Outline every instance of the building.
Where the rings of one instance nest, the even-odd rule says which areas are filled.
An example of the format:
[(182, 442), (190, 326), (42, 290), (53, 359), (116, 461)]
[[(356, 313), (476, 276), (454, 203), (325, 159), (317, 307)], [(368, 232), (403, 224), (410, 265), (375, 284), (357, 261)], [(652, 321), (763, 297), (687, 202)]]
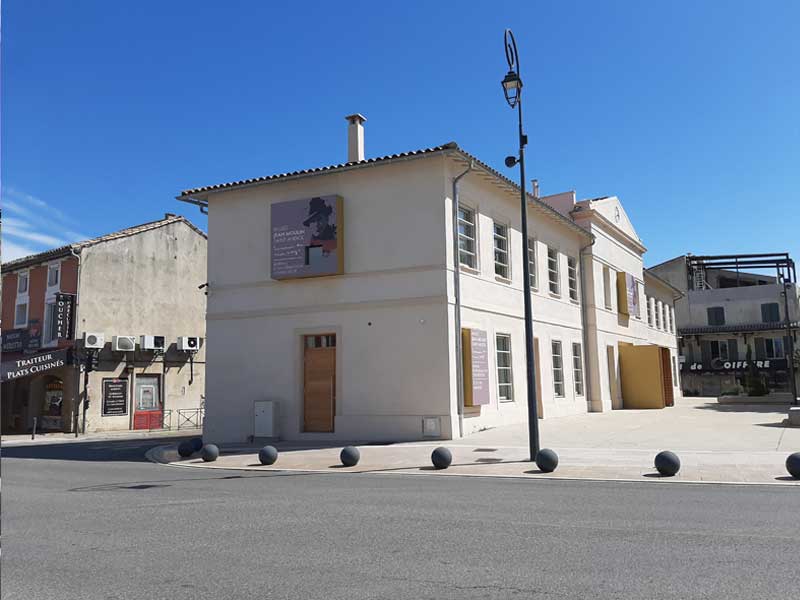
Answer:
[[(97, 431), (178, 427), (181, 417), (198, 425), (204, 393), (204, 367), (205, 295), (198, 287), (206, 281), (206, 235), (182, 217), (169, 214), (162, 219), (2, 264), (2, 432), (6, 434), (30, 432), (36, 423), (37, 431)], [(196, 348), (187, 349), (185, 336), (195, 337)]]
[[(791, 389), (789, 372), (792, 364), (787, 360), (796, 345), (796, 331), (800, 317), (794, 262), (787, 254), (694, 256), (690, 254), (676, 257), (650, 269), (685, 293), (675, 306), (680, 340), (683, 391), (687, 395), (715, 396), (728, 395), (760, 395), (767, 392), (790, 397)], [(787, 332), (787, 324), (791, 329), (791, 339)], [(784, 288), (788, 290), (788, 297), (784, 297)]]
[[(209, 217), (208, 371), (205, 437), (220, 442), (237, 442), (270, 435), (291, 439), (405, 440), (458, 437), (490, 426), (527, 421), (519, 189), (513, 182), (454, 144), (364, 160), (362, 116), (349, 116), (348, 163), (186, 190), (177, 199), (198, 205)], [(645, 293), (659, 300), (660, 309), (672, 316), (673, 287), (642, 269), (643, 248), (616, 197), (576, 203), (574, 192), (540, 199), (528, 197), (538, 408), (544, 418), (625, 407), (619, 350), (630, 344), (629, 365), (645, 361), (666, 384), (657, 386), (652, 402), (664, 406), (674, 397), (672, 368), (667, 368), (660, 353), (663, 347), (674, 364), (678, 352), (671, 318), (649, 326), (643, 316)], [(638, 350), (642, 345), (660, 349), (646, 358)]]

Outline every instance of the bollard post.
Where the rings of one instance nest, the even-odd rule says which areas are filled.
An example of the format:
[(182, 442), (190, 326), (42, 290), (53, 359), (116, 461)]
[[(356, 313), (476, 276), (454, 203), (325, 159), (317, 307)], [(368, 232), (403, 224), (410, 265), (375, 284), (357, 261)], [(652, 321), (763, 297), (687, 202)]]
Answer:
[(33, 426), (31, 439), (34, 440), (35, 440), (36, 429), (37, 425), (37, 418), (35, 415), (33, 418)]

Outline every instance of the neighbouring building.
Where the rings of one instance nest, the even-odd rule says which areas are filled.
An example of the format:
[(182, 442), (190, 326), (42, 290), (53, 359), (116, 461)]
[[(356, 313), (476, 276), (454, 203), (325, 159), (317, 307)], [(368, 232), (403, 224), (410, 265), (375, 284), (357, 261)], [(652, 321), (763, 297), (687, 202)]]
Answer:
[(31, 432), (36, 421), (37, 430), (64, 432), (175, 428), (179, 425), (200, 425), (205, 376), (205, 295), (201, 287), (206, 281), (206, 235), (183, 217), (167, 214), (163, 219), (4, 263), (2, 267), (2, 380), (0, 403), (3, 434)]
[[(458, 437), (490, 426), (527, 421), (520, 190), (515, 183), (453, 144), (365, 160), (363, 155), (363, 116), (349, 116), (348, 163), (186, 190), (177, 199), (198, 205), (209, 217), (208, 369), (205, 438), (221, 442), (241, 442), (252, 438), (391, 440)], [(531, 276), (539, 414), (544, 418), (633, 406), (666, 406), (680, 393), (674, 371), (677, 353), (673, 314), (674, 287), (642, 269), (643, 247), (617, 198), (576, 202), (572, 192), (539, 199), (528, 197)], [(642, 399), (641, 372), (656, 377), (645, 386), (653, 393)], [(650, 311), (661, 311), (656, 322), (645, 317)]]
[(683, 291), (683, 295), (676, 305), (676, 316), (680, 338), (681, 366), (684, 394), (707, 396), (762, 394), (782, 395), (790, 399), (790, 356), (794, 350), (797, 364), (797, 329), (800, 315), (794, 263), (788, 254), (764, 254), (699, 256), (690, 254), (679, 256), (651, 268), (653, 272)]

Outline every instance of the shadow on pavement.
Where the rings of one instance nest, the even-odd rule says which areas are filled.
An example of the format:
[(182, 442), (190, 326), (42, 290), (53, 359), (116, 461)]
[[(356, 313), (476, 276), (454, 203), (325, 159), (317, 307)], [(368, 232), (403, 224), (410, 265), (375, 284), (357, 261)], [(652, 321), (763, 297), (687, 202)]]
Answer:
[(700, 405), (697, 405), (692, 408), (702, 410), (713, 410), (718, 412), (731, 413), (759, 413), (766, 414), (770, 413), (786, 415), (791, 405), (787, 403), (781, 404), (729, 404), (708, 403)]
[(2, 458), (53, 460), (84, 461), (115, 462), (148, 462), (144, 454), (152, 447), (167, 444), (176, 444), (197, 436), (189, 435), (185, 437), (174, 437), (167, 440), (163, 438), (85, 441), (77, 442), (38, 443), (29, 445), (11, 446), (3, 446), (1, 452)]

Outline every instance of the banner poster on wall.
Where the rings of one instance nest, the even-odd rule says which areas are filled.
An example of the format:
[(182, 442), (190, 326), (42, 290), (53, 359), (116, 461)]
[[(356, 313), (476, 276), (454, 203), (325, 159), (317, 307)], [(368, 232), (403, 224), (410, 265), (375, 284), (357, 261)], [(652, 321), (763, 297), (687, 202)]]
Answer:
[(336, 275), (344, 272), (343, 231), (343, 199), (336, 195), (329, 195), (275, 203), (271, 204), (271, 278), (281, 280)]

